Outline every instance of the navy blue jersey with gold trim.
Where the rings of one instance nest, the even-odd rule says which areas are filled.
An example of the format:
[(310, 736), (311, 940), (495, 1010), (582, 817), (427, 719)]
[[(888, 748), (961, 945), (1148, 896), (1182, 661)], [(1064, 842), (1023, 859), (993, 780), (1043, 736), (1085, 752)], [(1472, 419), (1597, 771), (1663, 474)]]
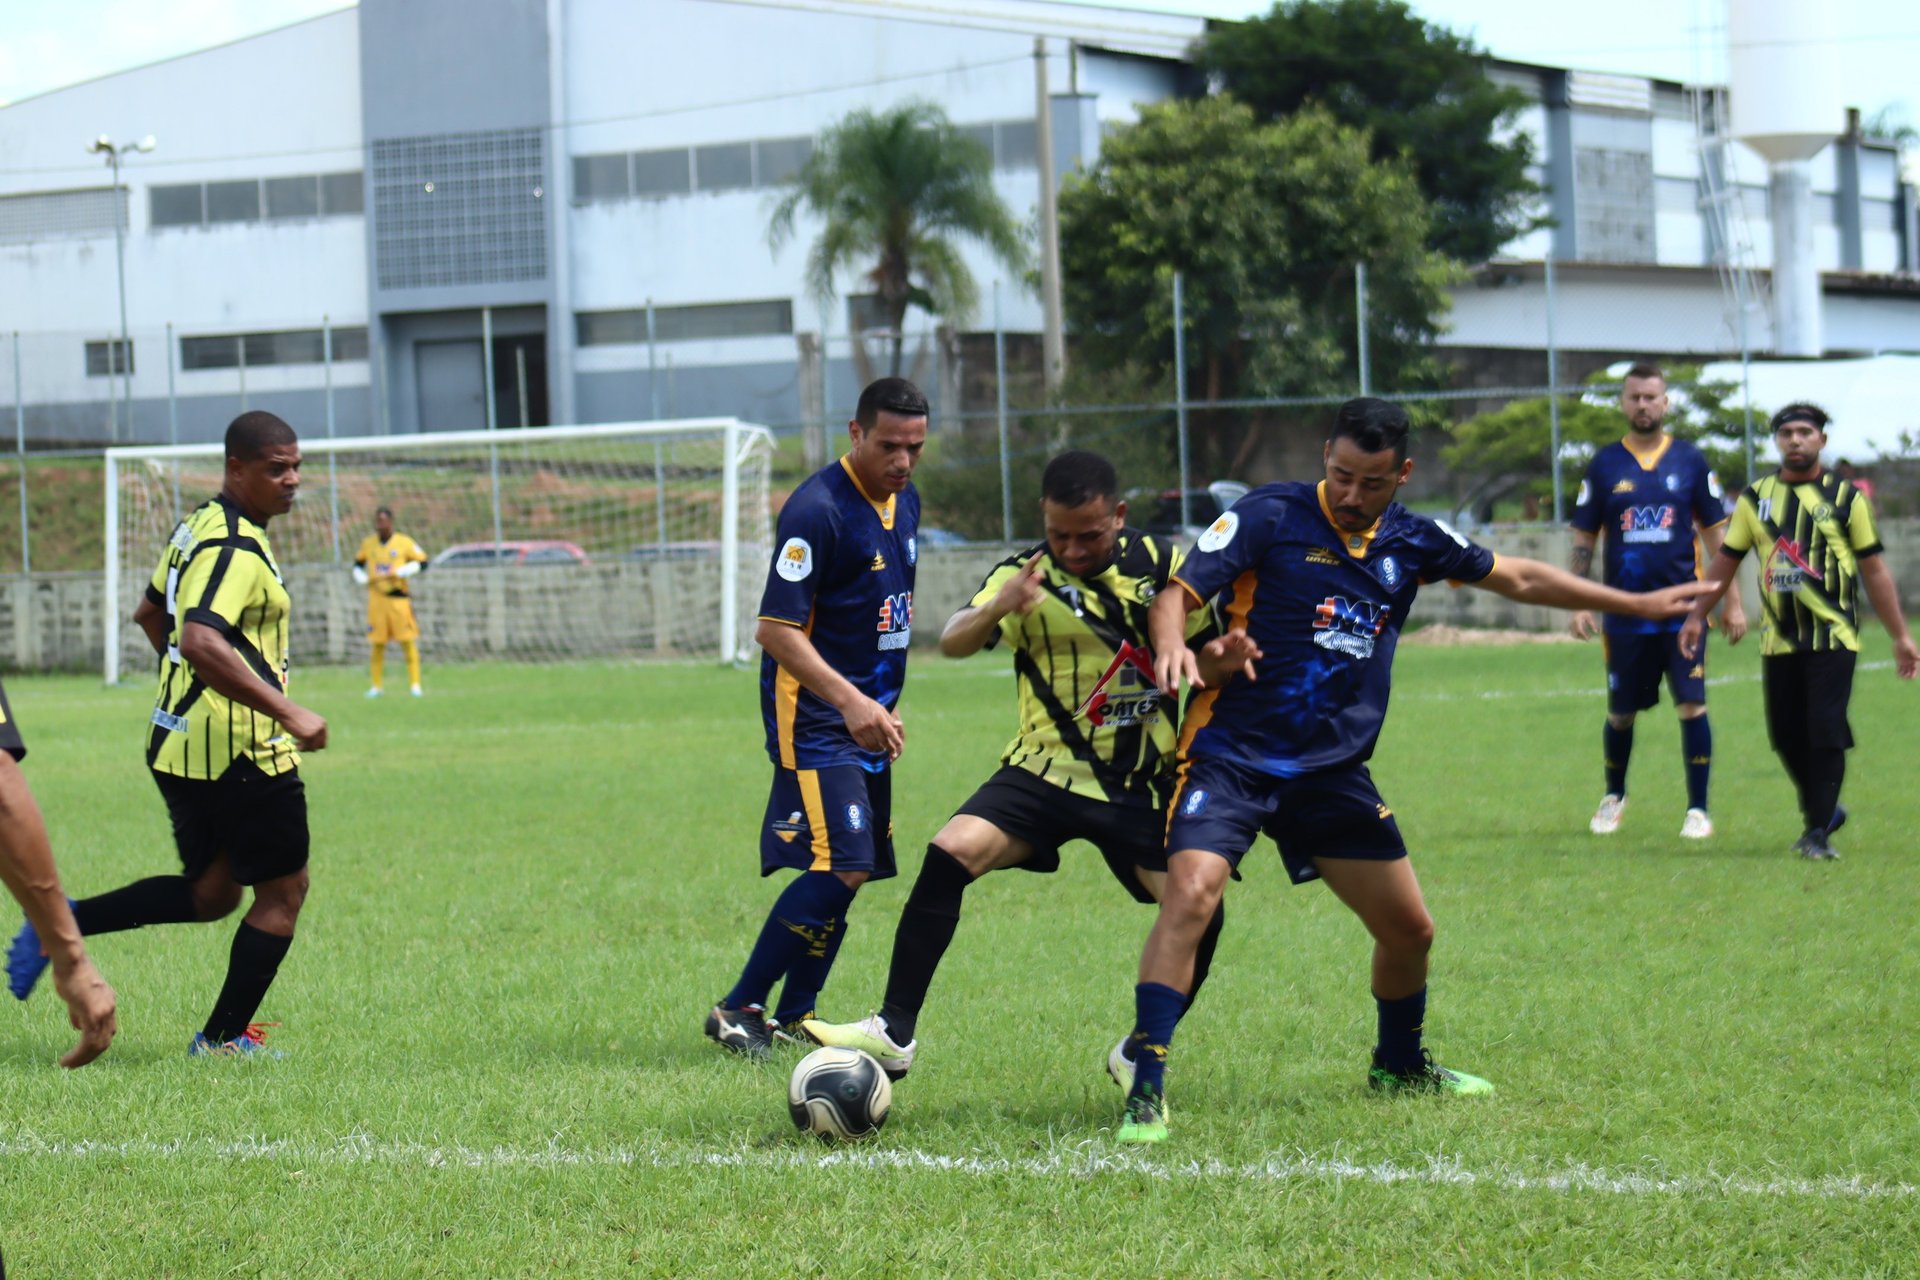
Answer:
[[(759, 618), (802, 628), (826, 663), (863, 693), (890, 709), (896, 706), (902, 689), (911, 627), (920, 497), (912, 486), (879, 502), (867, 495), (844, 458), (805, 480), (784, 505), (777, 522), (775, 555), (769, 567)], [(767, 748), (772, 761), (787, 768), (816, 769), (852, 764), (874, 772), (887, 766), (887, 755), (862, 749), (853, 740), (839, 711), (804, 687), (769, 655), (763, 655), (761, 686)]]
[(1444, 580), (1478, 582), (1494, 569), (1494, 556), (1439, 522), (1392, 503), (1369, 530), (1353, 535), (1336, 527), (1320, 486), (1281, 482), (1256, 488), (1207, 529), (1174, 578), (1201, 602), (1217, 596), (1226, 629), (1247, 631), (1263, 651), (1254, 682), (1236, 678), (1196, 696), (1187, 709), (1180, 745), (1186, 755), (1226, 758), (1265, 775), (1287, 777), (1360, 763), (1371, 756), (1388, 704), (1391, 665), (1400, 629), (1421, 583)]
[[(1715, 528), (1727, 522), (1721, 489), (1700, 449), (1688, 442), (1668, 437), (1660, 448), (1643, 460), (1619, 441), (1601, 448), (1590, 461), (1569, 523), (1575, 528), (1604, 538), (1602, 580), (1608, 585), (1633, 593), (1682, 584), (1699, 576), (1699, 564), (1695, 548), (1697, 530)], [(1645, 619), (1609, 613), (1603, 615), (1603, 628), (1609, 632), (1653, 634), (1678, 631), (1684, 619)]]

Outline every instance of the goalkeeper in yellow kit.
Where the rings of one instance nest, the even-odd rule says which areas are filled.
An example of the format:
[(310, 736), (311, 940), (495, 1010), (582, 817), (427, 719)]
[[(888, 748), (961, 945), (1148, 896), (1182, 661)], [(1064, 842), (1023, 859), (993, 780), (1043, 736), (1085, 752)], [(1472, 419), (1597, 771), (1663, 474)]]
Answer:
[(368, 585), (368, 636), (371, 643), (371, 684), (366, 697), (376, 698), (382, 694), (386, 647), (390, 641), (400, 642), (406, 659), (411, 694), (422, 697), (421, 672), (418, 645), (419, 628), (412, 609), (408, 581), (425, 567), (427, 554), (410, 536), (394, 530), (392, 511), (384, 506), (376, 511), (375, 533), (364, 539), (355, 557), (353, 573), (356, 582)]

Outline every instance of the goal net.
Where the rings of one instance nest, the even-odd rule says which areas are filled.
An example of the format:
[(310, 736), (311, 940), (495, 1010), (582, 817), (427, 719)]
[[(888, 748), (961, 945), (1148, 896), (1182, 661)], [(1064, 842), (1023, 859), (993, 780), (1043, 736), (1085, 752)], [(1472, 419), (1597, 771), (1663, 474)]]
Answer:
[[(381, 506), (430, 556), (426, 570), (409, 580), (424, 653), (434, 660), (552, 660), (593, 657), (744, 659), (749, 656), (754, 609), (771, 548), (770, 481), (772, 433), (729, 418), (593, 426), (302, 440), (302, 486), (293, 511), (268, 525), (271, 546), (293, 599), (290, 659), (297, 664), (360, 662), (365, 659), (367, 589), (351, 579), (354, 556)], [(225, 464), (220, 444), (115, 448), (106, 452), (106, 680), (149, 668), (154, 653), (130, 617), (178, 520), (220, 490)]]

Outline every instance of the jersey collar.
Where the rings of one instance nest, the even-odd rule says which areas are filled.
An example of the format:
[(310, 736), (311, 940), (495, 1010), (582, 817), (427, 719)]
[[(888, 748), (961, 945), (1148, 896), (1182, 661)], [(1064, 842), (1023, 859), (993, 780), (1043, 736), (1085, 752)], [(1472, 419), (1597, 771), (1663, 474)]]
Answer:
[(1620, 443), (1622, 447), (1645, 472), (1652, 472), (1656, 470), (1660, 462), (1673, 444), (1674, 437), (1663, 433), (1660, 444), (1652, 451), (1644, 456), (1633, 449), (1627, 442), (1630, 437), (1623, 437)]
[(1341, 545), (1353, 558), (1364, 560), (1380, 527), (1379, 518), (1363, 532), (1351, 533), (1340, 526), (1334, 516), (1325, 494), (1325, 481), (1321, 480), (1316, 487), (1316, 494), (1321, 512), (1339, 539)]
[(839, 461), (846, 474), (859, 493), (870, 503), (885, 529), (892, 530), (896, 507), (896, 495), (890, 494), (884, 503), (876, 500), (866, 491), (857, 474), (852, 467), (848, 455), (843, 455)]

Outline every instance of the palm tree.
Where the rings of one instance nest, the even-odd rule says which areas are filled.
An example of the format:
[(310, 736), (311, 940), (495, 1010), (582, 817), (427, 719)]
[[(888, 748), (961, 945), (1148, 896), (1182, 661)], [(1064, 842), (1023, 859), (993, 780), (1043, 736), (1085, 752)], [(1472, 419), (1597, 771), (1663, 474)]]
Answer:
[(1024, 270), (1029, 251), (1019, 225), (992, 185), (992, 158), (988, 149), (953, 126), (938, 105), (912, 101), (887, 111), (856, 110), (827, 130), (772, 213), (768, 239), (776, 251), (790, 239), (802, 209), (825, 224), (806, 257), (807, 285), (823, 302), (834, 298), (837, 272), (864, 269), (892, 330), (891, 373), (900, 374), (905, 313), (910, 303), (957, 324), (966, 322), (977, 304), (978, 290), (955, 241), (959, 236), (981, 241), (1016, 274)]

